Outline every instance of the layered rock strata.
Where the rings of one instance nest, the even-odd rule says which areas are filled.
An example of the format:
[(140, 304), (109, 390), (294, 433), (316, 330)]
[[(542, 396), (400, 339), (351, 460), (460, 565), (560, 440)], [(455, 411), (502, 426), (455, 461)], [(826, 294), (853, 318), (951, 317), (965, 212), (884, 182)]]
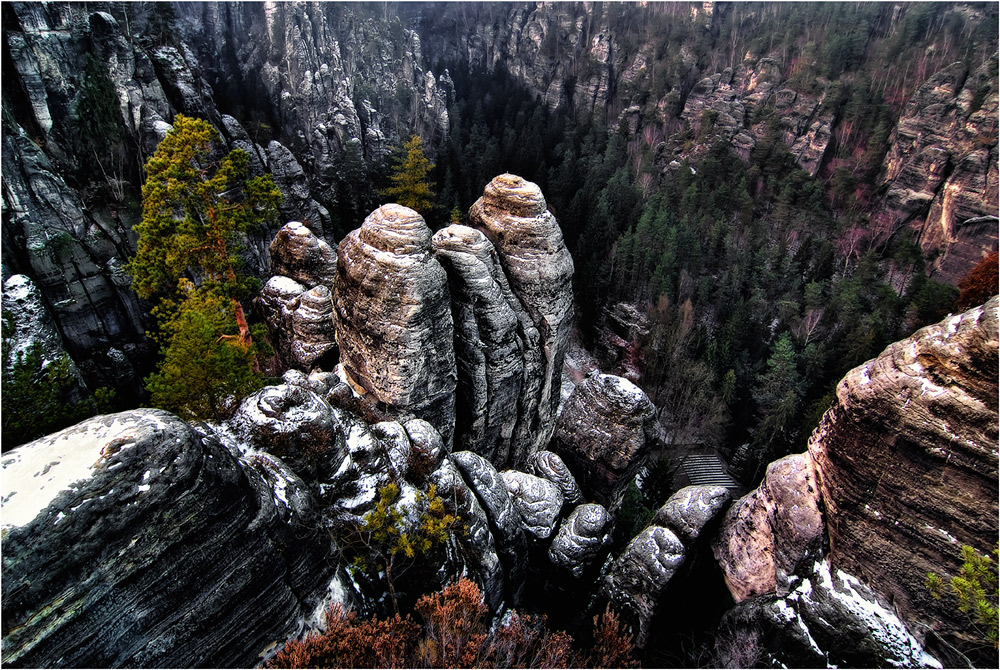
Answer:
[(421, 216), (411, 209), (389, 203), (371, 213), (360, 228), (351, 232), (339, 245), (336, 283), (333, 294), (337, 340), (342, 368), (352, 381), (392, 415), (402, 418), (418, 417), (429, 421), (451, 445), (455, 422), (455, 391), (457, 379), (450, 297), (446, 273), (431, 252), (431, 232)]
[(593, 372), (580, 383), (566, 402), (559, 419), (552, 450), (560, 456), (574, 475), (587, 499), (597, 501), (613, 510), (619, 506), (626, 487), (644, 463), (659, 434), (655, 408), (643, 391), (624, 378)]
[(321, 238), (317, 237), (309, 227), (299, 221), (291, 221), (279, 229), (269, 246), (270, 256), (270, 267), (272, 275), (283, 275), (310, 288), (317, 286), (332, 287), (336, 277), (337, 251)]
[(522, 527), (538, 539), (548, 539), (554, 529), (564, 502), (563, 496), (558, 486), (546, 479), (515, 470), (505, 470), (499, 474), (511, 495), (515, 510), (520, 514)]
[(302, 482), (275, 459), (239, 461), (212, 436), (200, 433), (169, 413), (157, 410), (138, 410), (94, 418), (11, 451), (3, 457), (3, 663), (31, 667), (167, 667), (182, 663), (187, 666), (234, 667), (253, 665), (263, 648), (291, 634), (325, 588), (331, 573), (329, 536), (315, 524), (312, 497)]
[[(481, 229), (497, 249), (501, 265), (512, 290), (519, 300), (538, 333), (540, 343), (525, 342), (525, 381), (523, 385), (515, 441), (532, 443), (530, 453), (542, 448), (549, 442), (555, 428), (555, 414), (560, 398), (559, 393), (563, 360), (568, 345), (573, 313), (572, 279), (574, 266), (557, 221), (549, 210), (538, 186), (515, 175), (503, 174), (493, 179), (486, 187), (483, 196), (470, 208), (470, 224)], [(537, 381), (526, 373), (534, 368), (533, 358), (541, 351), (541, 373)]]
[(822, 555), (825, 528), (819, 487), (813, 461), (807, 453), (787, 456), (771, 463), (760, 486), (734, 503), (728, 512), (713, 542), (713, 552), (721, 568), (728, 587), (735, 601), (739, 602), (756, 595), (778, 592), (787, 593), (791, 577), (802, 565), (809, 565)]
[(530, 446), (523, 429), (514, 434), (520, 418), (519, 409), (527, 403), (522, 392), (526, 385), (531, 389), (538, 384), (530, 382), (542, 372), (536, 367), (528, 367), (525, 348), (538, 341), (537, 331), (524, 314), (523, 309), (511, 290), (494, 247), (481, 232), (465, 226), (452, 225), (435, 233), (432, 239), (434, 253), (448, 273), (455, 332), (455, 353), (458, 373), (457, 402), (456, 448), (472, 450), (484, 456), (498, 468), (523, 463)]
[(588, 567), (603, 551), (611, 539), (612, 517), (603, 506), (595, 503), (580, 504), (563, 520), (556, 535), (553, 539), (548, 551), (549, 558), (552, 563), (567, 570), (576, 578), (581, 578)]
[(960, 547), (969, 544), (985, 554), (996, 541), (998, 530), (998, 297), (983, 306), (948, 318), (890, 346), (876, 358), (849, 372), (837, 387), (837, 400), (809, 440), (809, 455), (814, 460), (825, 512), (831, 564), (860, 578), (891, 600), (904, 619), (931, 624), (942, 634), (965, 626), (954, 610), (933, 599), (924, 584), (928, 571), (943, 575), (956, 575), (961, 565)]

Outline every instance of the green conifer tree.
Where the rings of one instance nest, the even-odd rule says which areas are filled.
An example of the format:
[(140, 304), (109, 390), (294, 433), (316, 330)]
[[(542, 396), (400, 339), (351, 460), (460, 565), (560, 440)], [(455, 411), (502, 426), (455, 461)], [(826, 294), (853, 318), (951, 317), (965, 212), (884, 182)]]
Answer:
[(173, 127), (146, 164), (147, 180), (143, 187), (143, 218), (137, 229), (139, 236), (136, 254), (125, 268), (133, 278), (133, 287), (141, 297), (162, 301), (154, 313), (160, 320), (159, 340), (164, 357), (159, 373), (146, 380), (155, 402), (189, 418), (222, 417), (260, 379), (255, 376), (257, 349), (240, 300), (249, 296), (258, 282), (241, 274), (239, 252), (244, 234), (275, 219), (281, 195), (270, 176), (248, 178), (248, 156), (243, 150), (234, 150), (220, 160), (213, 160), (212, 146), (219, 136), (207, 121), (177, 115)]

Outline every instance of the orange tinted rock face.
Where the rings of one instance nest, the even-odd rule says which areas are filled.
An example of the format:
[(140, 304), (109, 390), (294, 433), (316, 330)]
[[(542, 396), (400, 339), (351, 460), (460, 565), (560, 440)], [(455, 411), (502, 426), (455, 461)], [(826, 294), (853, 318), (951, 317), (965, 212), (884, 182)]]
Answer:
[(880, 356), (848, 373), (837, 388), (838, 399), (809, 441), (809, 453), (815, 462), (827, 521), (832, 564), (860, 577), (893, 601), (898, 611), (908, 620), (937, 619), (945, 632), (961, 626), (947, 607), (932, 599), (924, 585), (927, 572), (952, 575), (958, 571), (960, 546), (967, 543), (985, 552), (996, 542), (998, 530), (998, 412), (998, 298), (994, 298), (985, 305), (948, 318), (888, 347)]
[(734, 503), (728, 512), (713, 543), (713, 551), (722, 568), (726, 582), (734, 599), (738, 602), (757, 595), (787, 591), (789, 577), (801, 566), (820, 555), (824, 530), (815, 469), (808, 453), (785, 456), (770, 464), (761, 486)]

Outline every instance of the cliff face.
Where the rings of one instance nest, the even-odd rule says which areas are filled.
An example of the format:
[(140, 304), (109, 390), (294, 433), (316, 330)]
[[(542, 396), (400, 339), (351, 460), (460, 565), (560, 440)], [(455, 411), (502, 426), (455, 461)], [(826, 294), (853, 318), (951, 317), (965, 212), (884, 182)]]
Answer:
[[(772, 463), (762, 486), (733, 505), (712, 545), (736, 602), (763, 595), (754, 608), (795, 591), (802, 579), (814, 579), (818, 560), (861, 580), (893, 607), (920, 640), (932, 631), (950, 642), (964, 639), (968, 624), (956, 609), (934, 599), (925, 585), (926, 574), (956, 575), (961, 565), (961, 545), (971, 545), (986, 554), (997, 537), (998, 347), (998, 297), (985, 305), (948, 318), (888, 347), (880, 356), (849, 372), (837, 387), (837, 400), (810, 439), (808, 451)], [(950, 653), (935, 642), (933, 653)]]
[(927, 572), (956, 575), (961, 544), (970, 544), (985, 553), (997, 538), (998, 417), (997, 362), (998, 298), (981, 307), (949, 318), (889, 347), (876, 359), (850, 372), (837, 388), (837, 402), (810, 439), (809, 452), (815, 463), (827, 519), (831, 562), (864, 579), (889, 598), (906, 619), (926, 622), (928, 616), (945, 623), (940, 632), (949, 633), (957, 624), (954, 614), (932, 599), (924, 584)]

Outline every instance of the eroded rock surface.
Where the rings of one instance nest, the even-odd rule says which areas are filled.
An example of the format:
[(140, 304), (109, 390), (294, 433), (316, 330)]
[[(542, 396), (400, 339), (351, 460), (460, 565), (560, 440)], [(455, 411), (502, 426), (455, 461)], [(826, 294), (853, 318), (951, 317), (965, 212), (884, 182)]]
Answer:
[[(518, 439), (533, 442), (532, 452), (544, 447), (553, 435), (564, 356), (568, 345), (573, 313), (572, 280), (574, 266), (556, 219), (549, 210), (538, 186), (515, 175), (503, 174), (493, 179), (486, 187), (483, 195), (469, 210), (471, 225), (481, 228), (496, 248), (511, 289), (525, 309), (540, 338), (537, 349), (533, 342), (526, 342), (526, 358), (541, 355), (541, 373), (537, 381), (527, 378), (523, 386)], [(532, 370), (536, 364), (526, 359), (525, 370)]]
[(964, 627), (953, 610), (933, 599), (923, 583), (928, 572), (951, 576), (959, 572), (961, 545), (969, 544), (984, 552), (995, 543), (998, 531), (997, 481), (998, 477), (998, 297), (983, 306), (948, 318), (890, 346), (876, 358), (849, 372), (837, 387), (837, 403), (826, 414), (809, 441), (809, 454), (814, 459), (827, 520), (832, 565), (855, 575), (892, 600), (897, 611), (908, 621), (931, 622), (941, 634)]
[(499, 474), (511, 495), (515, 510), (519, 513), (523, 528), (539, 539), (547, 539), (553, 531), (563, 505), (564, 499), (559, 487), (548, 480), (515, 470), (505, 470)]
[(597, 501), (613, 510), (620, 504), (625, 489), (644, 462), (658, 435), (655, 408), (643, 391), (624, 378), (593, 372), (579, 384), (566, 402), (559, 419), (556, 435), (551, 447), (564, 461), (576, 478), (586, 498)]
[(611, 602), (635, 626), (637, 646), (644, 646), (650, 633), (650, 625), (657, 608), (659, 596), (685, 559), (685, 548), (680, 539), (669, 529), (658, 526), (649, 526), (633, 539), (621, 555), (612, 563), (607, 576), (601, 584), (601, 594)]
[(755, 595), (787, 591), (790, 577), (797, 569), (819, 557), (823, 547), (824, 527), (819, 488), (813, 462), (807, 453), (787, 456), (771, 463), (760, 486), (734, 503), (727, 513), (713, 542), (713, 551), (722, 569), (728, 587), (735, 601), (739, 602)]
[(660, 525), (671, 529), (688, 545), (697, 540), (706, 526), (719, 515), (732, 496), (724, 486), (688, 486), (674, 493), (657, 512), (652, 521), (652, 525)]
[(549, 548), (548, 555), (553, 564), (569, 570), (574, 577), (580, 578), (592, 560), (598, 556), (611, 540), (610, 534), (612, 518), (603, 506), (595, 503), (588, 503), (577, 506), (561, 524), (558, 531)]
[(525, 341), (537, 340), (537, 332), (526, 337), (525, 329), (535, 331), (530, 321), (521, 318), (522, 307), (510, 289), (495, 249), (482, 232), (465, 226), (451, 225), (435, 234), (432, 239), (434, 253), (448, 273), (455, 330), (455, 354), (458, 368), (456, 448), (476, 451), (500, 468), (522, 464), (531, 444), (523, 427), (516, 432), (526, 375), (539, 374), (538, 370), (525, 369)]
[(296, 631), (297, 621), (324, 591), (331, 573), (329, 536), (314, 524), (312, 496), (299, 479), (276, 462), (240, 461), (210, 435), (201, 433), (166, 411), (144, 409), (97, 417), (11, 451), (3, 457), (3, 573), (4, 663), (33, 667), (165, 667), (178, 664), (178, 649), (183, 649), (186, 666), (237, 667), (256, 664), (258, 652)]
[(286, 276), (309, 288), (320, 286), (332, 288), (337, 272), (337, 251), (316, 235), (303, 223), (292, 221), (283, 226), (276, 234), (269, 247), (272, 274)]
[(562, 493), (566, 503), (583, 503), (583, 496), (575, 479), (561, 458), (552, 451), (538, 451), (530, 458), (529, 462), (536, 475), (543, 477), (556, 484)]
[(391, 415), (405, 419), (416, 417), (425, 419), (439, 431), (449, 446), (452, 442), (455, 422), (456, 369), (450, 299), (445, 271), (431, 253), (431, 232), (421, 216), (411, 209), (389, 203), (372, 212), (361, 227), (351, 232), (340, 244), (334, 296), (336, 330), (341, 364), (345, 373), (377, 402), (383, 404)]
[(755, 662), (765, 664), (769, 661), (791, 667), (942, 667), (938, 660), (926, 653), (892, 609), (879, 602), (876, 594), (849, 574), (837, 570), (833, 575), (828, 563), (819, 560), (805, 573), (801, 582), (787, 595), (758, 596), (745, 601), (725, 614), (723, 622), (729, 636), (739, 629), (745, 631), (744, 644), (755, 647), (761, 655)]

